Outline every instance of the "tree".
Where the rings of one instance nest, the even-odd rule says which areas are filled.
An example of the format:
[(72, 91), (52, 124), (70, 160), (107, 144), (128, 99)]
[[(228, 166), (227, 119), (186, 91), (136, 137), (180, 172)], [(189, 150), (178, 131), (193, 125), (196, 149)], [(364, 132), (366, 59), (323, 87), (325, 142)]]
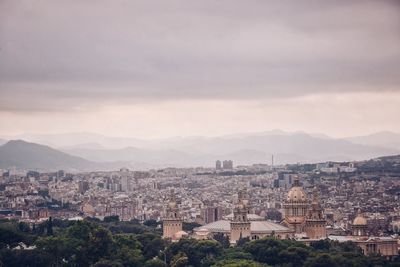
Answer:
[(167, 267), (167, 264), (159, 259), (153, 259), (148, 261), (147, 261), (144, 266), (145, 267)]
[(151, 220), (147, 220), (142, 224), (144, 225), (152, 228), (156, 228), (160, 223), (153, 219), (149, 219)]
[(229, 259), (231, 260), (223, 260), (219, 261), (213, 265), (211, 266), (214, 267), (260, 267), (267, 266), (260, 263), (256, 262), (252, 260), (238, 259), (233, 259), (235, 260)]
[(214, 240), (206, 240), (184, 239), (180, 239), (178, 243), (173, 243), (168, 247), (167, 252), (167, 257), (170, 262), (173, 257), (181, 252), (185, 254), (188, 258), (188, 265), (199, 266), (209, 266), (213, 264), (216, 260), (216, 258), (222, 255), (222, 247), (220, 243)]
[(264, 238), (266, 239), (261, 239), (246, 243), (243, 248), (243, 250), (251, 254), (256, 261), (269, 264), (270, 265), (276, 265), (282, 263), (282, 259), (278, 256), (280, 251), (284, 250), (291, 244), (290, 241), (286, 242), (275, 238)]
[(72, 238), (81, 239), (85, 241), (89, 241), (91, 233), (94, 227), (94, 226), (91, 222), (87, 221), (76, 221), (72, 226), (68, 227), (67, 232), (67, 236)]
[(248, 237), (244, 238), (241, 238), (237, 241), (236, 246), (239, 247), (243, 247), (246, 243), (250, 241), (250, 238)]
[(46, 232), (48, 236), (54, 235), (53, 234), (53, 224), (52, 217), (49, 217), (48, 221), (47, 222), (47, 228)]
[(110, 216), (105, 216), (103, 220), (103, 221), (107, 223), (114, 222), (119, 222), (119, 216), (117, 215), (112, 215)]
[(214, 233), (213, 239), (219, 242), (223, 248), (229, 248), (230, 246), (229, 237), (221, 233), (216, 233), (215, 235)]
[(202, 225), (195, 222), (183, 222), (183, 223), (182, 227), (183, 231), (190, 232), (192, 232), (194, 228), (200, 227)]
[(123, 267), (123, 265), (118, 261), (113, 261), (105, 259), (102, 259), (100, 260), (93, 265), (91, 266), (96, 267)]
[(186, 254), (182, 252), (180, 252), (172, 258), (171, 263), (171, 267), (183, 267), (187, 266), (188, 262), (188, 258)]
[(313, 248), (317, 250), (328, 251), (331, 247), (331, 242), (327, 239), (323, 239), (325, 240), (320, 240), (311, 242), (310, 245)]
[(158, 235), (154, 233), (148, 232), (144, 233), (136, 236), (143, 248), (143, 252), (145, 259), (151, 259), (158, 255), (160, 251), (160, 250), (164, 250), (164, 240)]
[(110, 254), (110, 250), (112, 245), (112, 238), (111, 234), (107, 229), (100, 227), (94, 229), (91, 233), (90, 238), (88, 244), (88, 249), (90, 253), (88, 256), (93, 259), (96, 260), (101, 258)]
[(286, 263), (291, 264), (294, 266), (302, 266), (304, 262), (308, 257), (310, 253), (308, 249), (301, 247), (296, 247), (292, 246), (282, 251), (277, 255), (283, 260), (280, 261)]
[(37, 249), (42, 251), (50, 255), (51, 255), (51, 263), (57, 266), (62, 264), (62, 262), (74, 262), (73, 256), (77, 253), (82, 246), (83, 242), (79, 239), (57, 236), (58, 237), (52, 236), (46, 236), (48, 237), (43, 237), (39, 239), (35, 242)]
[(320, 254), (318, 254), (314, 257), (311, 258), (307, 260), (304, 266), (309, 267), (336, 267), (338, 266), (335, 262), (333, 258), (328, 254), (324, 253)]

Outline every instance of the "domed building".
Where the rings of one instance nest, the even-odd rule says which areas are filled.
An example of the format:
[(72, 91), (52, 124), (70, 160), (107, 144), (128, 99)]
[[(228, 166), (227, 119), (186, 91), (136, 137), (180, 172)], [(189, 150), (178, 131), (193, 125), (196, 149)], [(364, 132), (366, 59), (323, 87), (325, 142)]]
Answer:
[(267, 220), (255, 214), (250, 213), (250, 202), (247, 198), (246, 193), (243, 189), (238, 195), (238, 202), (235, 207), (233, 213), (226, 216), (221, 220), (204, 225), (194, 229), (194, 237), (198, 239), (213, 238), (214, 235), (221, 234), (228, 237), (231, 243), (234, 244), (241, 238), (247, 237), (254, 240), (269, 236), (273, 236), (284, 239), (293, 237), (294, 232), (290, 229), (284, 226)]
[(353, 236), (367, 236), (367, 222), (366, 218), (362, 215), (361, 211), (358, 211), (358, 213), (354, 220), (353, 221), (352, 226), (352, 230)]
[(299, 181), (296, 176), (292, 187), (288, 193), (285, 203), (283, 204), (285, 216), (282, 224), (286, 226), (292, 230), (296, 233), (300, 233), (304, 232), (305, 221), (307, 213), (308, 207), (308, 202), (307, 197), (301, 186)]

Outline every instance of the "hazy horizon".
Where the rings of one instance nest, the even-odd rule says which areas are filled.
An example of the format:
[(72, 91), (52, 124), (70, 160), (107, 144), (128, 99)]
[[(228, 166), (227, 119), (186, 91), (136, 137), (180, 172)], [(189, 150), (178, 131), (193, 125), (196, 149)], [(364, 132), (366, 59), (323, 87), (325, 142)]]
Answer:
[(381, 131), (400, 132), (400, 74), (400, 1), (301, 1), (193, 1), (99, 1), (95, 4), (91, 1), (18, 1), (2, 0), (0, 4), (0, 135), (4, 136), (38, 132), (43, 133), (93, 132), (105, 135), (152, 139), (179, 136), (215, 136), (280, 129), (292, 132), (322, 133), (335, 138), (366, 135)]
[(332, 136), (328, 134), (321, 132), (308, 132), (301, 130), (292, 131), (288, 131), (283, 129), (267, 129), (262, 131), (234, 132), (216, 135), (174, 135), (162, 137), (143, 137), (127, 135), (126, 136), (102, 134), (102, 133), (86, 131), (68, 132), (25, 132), (8, 135), (9, 134), (0, 134), (0, 138), (5, 139), (11, 140), (16, 138), (20, 138), (26, 136), (43, 136), (50, 135), (48, 136), (67, 135), (92, 135), (90, 134), (97, 135), (106, 137), (117, 138), (127, 138), (147, 140), (157, 140), (179, 138), (212, 138), (227, 137), (241, 135), (248, 135), (271, 134), (305, 134), (317, 137), (323, 138), (323, 137), (335, 139), (343, 139), (357, 137), (367, 136), (384, 133), (400, 134), (399, 132), (391, 131), (387, 130), (377, 131), (366, 133), (362, 135), (342, 136)]

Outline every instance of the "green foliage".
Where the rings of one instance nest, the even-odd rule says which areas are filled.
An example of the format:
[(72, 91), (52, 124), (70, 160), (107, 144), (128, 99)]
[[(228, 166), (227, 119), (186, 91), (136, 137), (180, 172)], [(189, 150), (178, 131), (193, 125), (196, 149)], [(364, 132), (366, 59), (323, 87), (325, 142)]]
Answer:
[(261, 267), (268, 266), (254, 261), (252, 260), (238, 259), (234, 260), (230, 259), (232, 260), (222, 260), (217, 262), (216, 264), (212, 265), (212, 267)]
[(306, 267), (338, 267), (338, 266), (334, 259), (328, 254), (322, 253), (324, 254), (319, 254), (314, 257), (309, 259), (305, 264)]
[(169, 261), (172, 262), (174, 256), (181, 253), (187, 256), (188, 265), (196, 266), (209, 266), (215, 263), (216, 257), (219, 257), (222, 253), (223, 249), (220, 243), (214, 240), (204, 240), (186, 239), (182, 239), (178, 241), (180, 242), (173, 243), (168, 247), (167, 254)]
[(28, 245), (32, 244), (35, 239), (35, 237), (31, 235), (27, 232), (29, 228), (30, 227), (25, 224), (21, 224), (14, 221), (10, 221), (6, 220), (8, 221), (3, 221), (0, 225), (0, 249), (8, 247), (10, 248), (14, 248), (15, 247), (21, 242)]
[(144, 225), (152, 228), (156, 228), (157, 226), (161, 224), (161, 222), (157, 222), (156, 220), (152, 219), (151, 220), (147, 220), (142, 224)]
[(154, 259), (147, 261), (144, 266), (145, 267), (167, 267), (167, 264), (162, 261), (158, 259)]
[(47, 228), (46, 232), (48, 236), (53, 235), (53, 224), (52, 217), (50, 217), (46, 223), (46, 228)]
[(238, 247), (242, 247), (251, 240), (249, 239), (251, 238), (247, 237), (245, 238), (241, 238), (237, 241), (236, 246)]
[(119, 216), (117, 215), (113, 215), (111, 216), (105, 216), (103, 220), (103, 221), (107, 223), (112, 222), (119, 222)]
[(183, 231), (190, 232), (192, 232), (194, 228), (200, 227), (201, 225), (195, 222), (183, 222), (183, 223), (182, 227)]
[(223, 248), (229, 248), (230, 246), (229, 237), (221, 233), (216, 233), (218, 234), (214, 234), (213, 239), (219, 242)]
[[(71, 221), (55, 219), (47, 221), (30, 228), (28, 224), (7, 220), (0, 220), (0, 266), (27, 266), (31, 267), (64, 266), (129, 267), (181, 267), (185, 266), (198, 267), (212, 266), (217, 267), (261, 267), (268, 266), (291, 267), (344, 266), (365, 267), (383, 266), (400, 267), (400, 257), (390, 261), (379, 255), (365, 256), (357, 245), (351, 242), (340, 243), (328, 240), (313, 241), (310, 246), (306, 246), (299, 242), (288, 240), (281, 240), (273, 237), (252, 241), (243, 242), (237, 246), (231, 248), (227, 238), (222, 235), (216, 235), (214, 240), (198, 240), (186, 238), (172, 244), (162, 239), (158, 229), (154, 228), (154, 222), (150, 221), (145, 226), (136, 221), (122, 222), (111, 220), (107, 222), (90, 219), (86, 219), (82, 221)], [(36, 246), (29, 249), (18, 249), (21, 243), (30, 246)]]
[(182, 252), (179, 252), (177, 255), (173, 256), (173, 257), (170, 264), (171, 267), (184, 267), (188, 265), (188, 258), (186, 254)]

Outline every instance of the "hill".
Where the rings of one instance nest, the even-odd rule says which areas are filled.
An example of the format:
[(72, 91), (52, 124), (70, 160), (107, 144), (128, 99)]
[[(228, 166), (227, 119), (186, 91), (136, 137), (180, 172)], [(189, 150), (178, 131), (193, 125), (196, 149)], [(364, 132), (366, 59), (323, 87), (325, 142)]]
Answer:
[(17, 169), (32, 170), (57, 170), (62, 169), (70, 171), (85, 170), (94, 168), (97, 166), (92, 162), (79, 157), (70, 155), (47, 146), (26, 142), (22, 140), (11, 140), (0, 147), (0, 168), (5, 168), (16, 167)]
[(373, 146), (383, 147), (392, 149), (396, 149), (400, 150), (400, 134), (388, 131), (384, 131), (372, 134), (363, 136), (352, 137), (346, 138), (346, 140), (356, 144), (360, 144), (364, 145)]
[(233, 159), (236, 164), (270, 163), (271, 155), (274, 154), (275, 163), (280, 164), (301, 162), (305, 163), (327, 161), (342, 161), (361, 160), (388, 155), (398, 154), (400, 150), (351, 143), (349, 141), (299, 133), (282, 133), (274, 131), (254, 134), (245, 134), (217, 137), (179, 137), (142, 142), (140, 147), (128, 147), (120, 149), (68, 149), (64, 151), (70, 154), (86, 158), (93, 161), (111, 161), (116, 160), (154, 164), (160, 166), (175, 166), (179, 167), (198, 166), (213, 166), (215, 159)]

